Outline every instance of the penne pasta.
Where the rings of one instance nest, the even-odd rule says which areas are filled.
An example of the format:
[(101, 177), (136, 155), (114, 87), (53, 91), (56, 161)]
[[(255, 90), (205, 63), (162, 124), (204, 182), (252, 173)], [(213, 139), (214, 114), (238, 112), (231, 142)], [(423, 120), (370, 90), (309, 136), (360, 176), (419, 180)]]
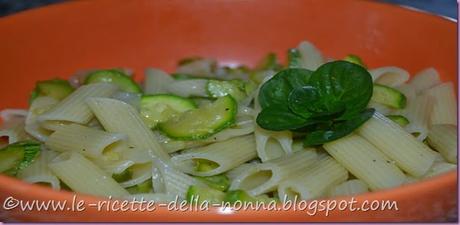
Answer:
[(301, 57), (301, 67), (311, 70), (315, 70), (321, 65), (325, 62), (325, 61), (320, 51), (311, 43), (307, 41), (302, 41), (297, 48), (299, 50)]
[(52, 150), (59, 152), (76, 151), (83, 155), (87, 157), (94, 158), (102, 158), (105, 152), (110, 150), (113, 146), (122, 141), (126, 139), (125, 135), (115, 133), (111, 133), (94, 129), (80, 125), (76, 124), (70, 124), (72, 125), (67, 125), (55, 131), (48, 139), (45, 143), (46, 146)]
[(241, 189), (247, 191), (250, 195), (255, 196), (275, 190), (278, 184), (289, 177), (298, 172), (304, 170), (313, 164), (317, 158), (316, 151), (300, 151), (288, 156), (269, 161), (259, 164), (252, 164), (249, 166), (240, 174), (234, 178), (230, 186), (230, 190), (234, 190)]
[(93, 114), (88, 106), (87, 107), (86, 101), (88, 98), (95, 97), (109, 97), (117, 91), (118, 87), (114, 85), (106, 83), (97, 83), (83, 86), (79, 88), (44, 114), (37, 117), (37, 121), (43, 126), (47, 127), (48, 129), (55, 130), (59, 127), (68, 123), (72, 123), (87, 124), (93, 118)]
[(37, 97), (32, 103), (29, 110), (25, 123), (25, 131), (30, 135), (40, 141), (45, 142), (49, 136), (52, 132), (41, 127), (40, 126), (37, 120), (38, 116), (46, 112), (56, 105), (58, 101), (51, 97)]
[(323, 196), (331, 187), (347, 180), (348, 176), (348, 171), (333, 159), (328, 156), (323, 156), (308, 169), (300, 172), (279, 184), (278, 189), (279, 199), (283, 199), (294, 200), (296, 196), (297, 196), (304, 200), (309, 200)]
[(434, 103), (432, 106), (433, 110), (431, 114), (431, 125), (438, 124), (448, 124), (457, 125), (457, 103), (453, 86), (452, 82), (447, 82), (435, 86), (429, 89), (424, 92), (434, 98)]
[(394, 161), (389, 159), (370, 143), (363, 138), (355, 134), (353, 134), (346, 137), (327, 143), (323, 146), (327, 152), (353, 175), (366, 183), (371, 190), (379, 190), (399, 186), (404, 182), (406, 178), (404, 174), (394, 163)]
[(40, 154), (36, 160), (30, 165), (18, 173), (18, 178), (30, 183), (34, 183), (47, 184), (52, 188), (56, 190), (60, 190), (60, 184), (59, 180), (51, 171), (48, 166), (48, 163), (52, 161), (58, 154), (43, 148), (42, 147)]
[(167, 86), (174, 82), (174, 77), (173, 79), (170, 75), (163, 71), (159, 69), (153, 68), (149, 68), (145, 70), (144, 92), (147, 94), (154, 94), (167, 93)]
[(416, 93), (416, 94), (420, 94), (426, 90), (432, 87), (440, 84), (441, 82), (439, 74), (437, 70), (433, 68), (428, 68), (419, 72), (411, 78), (410, 82), (409, 83), (414, 89)]
[(61, 154), (50, 163), (49, 166), (53, 173), (68, 186), (73, 190), (82, 193), (100, 196), (104, 196), (121, 197), (130, 194), (123, 188), (112, 178), (106, 173), (80, 154), (75, 152), (67, 152)]
[(369, 71), (373, 79), (374, 83), (380, 84), (392, 87), (396, 87), (408, 81), (410, 77), (409, 73), (405, 70), (397, 67), (393, 67), (389, 66), (390, 67), (382, 67), (370, 70)]
[(164, 150), (152, 132), (143, 121), (138, 112), (131, 106), (123, 102), (116, 100), (105, 98), (92, 98), (87, 100), (89, 106), (100, 122), (107, 131), (124, 134), (128, 135), (128, 142), (132, 147), (136, 147), (141, 150), (148, 151), (152, 158), (169, 159), (169, 155)]
[(328, 193), (328, 196), (332, 197), (343, 196), (354, 196), (360, 194), (365, 193), (369, 191), (369, 188), (367, 184), (361, 180), (357, 179), (353, 179), (344, 182), (330, 189)]
[[(178, 168), (187, 173), (199, 176), (210, 176), (220, 174), (236, 167), (241, 164), (250, 160), (256, 157), (255, 142), (253, 134), (245, 136), (233, 138), (228, 140), (189, 150), (185, 153), (174, 156), (171, 160)], [(217, 167), (207, 171), (198, 171), (196, 168), (196, 162), (193, 160), (202, 160), (204, 159), (217, 165)]]
[(457, 127), (453, 125), (447, 124), (438, 124), (432, 126), (428, 134), (428, 143), (444, 157), (447, 162), (452, 163), (457, 163), (457, 150), (458, 152), (457, 143)]
[(395, 161), (396, 165), (412, 176), (419, 177), (423, 176), (429, 169), (432, 165), (436, 157), (435, 152), (414, 137), (397, 124), (387, 118), (379, 113), (375, 113), (374, 116), (365, 123), (358, 129), (358, 133), (368, 141), (375, 146), (392, 160)]

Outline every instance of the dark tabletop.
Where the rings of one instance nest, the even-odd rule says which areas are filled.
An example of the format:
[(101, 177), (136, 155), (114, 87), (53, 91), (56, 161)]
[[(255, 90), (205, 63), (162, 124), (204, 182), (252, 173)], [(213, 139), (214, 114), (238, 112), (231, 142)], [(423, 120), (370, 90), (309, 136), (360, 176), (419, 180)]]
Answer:
[[(446, 16), (457, 19), (458, 18), (457, 5), (456, 0), (380, 0), (383, 2), (409, 6), (426, 11), (428, 11), (440, 15)], [(57, 3), (65, 1), (66, 0), (0, 0), (0, 16), (3, 16), (15, 13), (24, 10), (36, 7), (45, 6), (45, 5)]]

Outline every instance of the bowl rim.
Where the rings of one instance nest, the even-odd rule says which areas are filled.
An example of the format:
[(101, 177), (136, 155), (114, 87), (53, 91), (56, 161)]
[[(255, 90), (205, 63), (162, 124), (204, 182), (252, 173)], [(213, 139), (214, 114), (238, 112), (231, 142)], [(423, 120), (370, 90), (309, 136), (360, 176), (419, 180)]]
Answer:
[[(458, 166), (456, 170), (424, 180), (388, 189), (356, 195), (357, 196), (346, 196), (330, 198), (328, 199), (339, 200), (353, 197), (358, 201), (377, 199), (394, 199), (394, 196), (408, 196), (407, 194), (418, 190), (450, 183), (455, 182), (458, 189)], [(68, 200), (73, 198), (73, 196), (77, 195), (79, 199), (83, 199), (87, 203), (97, 201), (107, 201), (108, 198), (63, 190), (53, 190), (52, 188), (36, 184), (32, 184), (14, 177), (10, 177), (2, 174), (0, 174), (0, 185), (9, 190), (8, 195), (13, 196), (20, 189), (25, 190), (41, 197), (53, 200)], [(448, 23), (458, 24), (458, 19), (419, 9), (409, 6), (401, 4), (392, 4), (387, 2), (375, 1), (366, 1), (372, 4), (377, 4), (389, 8), (398, 8), (414, 12), (420, 15), (433, 17)], [(17, 16), (22, 16), (30, 14), (32, 12), (41, 12), (49, 10), (58, 10), (64, 7), (72, 7), (73, 4), (79, 4), (79, 1), (66, 1), (34, 8), (28, 9), (8, 15), (4, 16), (0, 20), (7, 20)], [(29, 194), (25, 194), (24, 195), (29, 196)]]

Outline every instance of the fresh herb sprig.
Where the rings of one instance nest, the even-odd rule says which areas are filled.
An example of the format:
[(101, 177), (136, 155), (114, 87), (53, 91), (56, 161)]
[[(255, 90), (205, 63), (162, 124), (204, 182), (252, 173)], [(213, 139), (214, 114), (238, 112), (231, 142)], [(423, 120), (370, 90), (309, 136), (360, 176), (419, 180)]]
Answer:
[(305, 133), (304, 145), (309, 146), (318, 145), (335, 140), (348, 135), (373, 116), (374, 110), (366, 108), (372, 96), (373, 90), (372, 78), (368, 71), (360, 65), (344, 61), (334, 61), (322, 65), (315, 71), (299, 68), (289, 68), (281, 71), (260, 87), (259, 102), (262, 108), (257, 118), (258, 125), (265, 129), (277, 131), (288, 130)]

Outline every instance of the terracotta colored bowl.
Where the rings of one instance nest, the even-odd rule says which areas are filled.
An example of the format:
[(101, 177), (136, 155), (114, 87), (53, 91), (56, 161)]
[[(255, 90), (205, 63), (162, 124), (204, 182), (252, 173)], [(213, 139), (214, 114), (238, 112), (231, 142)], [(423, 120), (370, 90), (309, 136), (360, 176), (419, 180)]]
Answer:
[[(143, 69), (150, 66), (173, 70), (178, 59), (185, 56), (198, 55), (213, 57), (229, 64), (238, 63), (252, 64), (269, 50), (284, 55), (286, 49), (295, 46), (302, 40), (306, 39), (317, 45), (328, 57), (341, 58), (347, 54), (352, 53), (362, 56), (370, 67), (393, 65), (404, 68), (413, 73), (430, 66), (437, 68), (444, 79), (457, 83), (457, 66), (456, 24), (443, 18), (371, 1), (333, 0), (291, 0), (287, 1), (265, 0), (242, 1), (216, 0), (140, 0), (136, 1), (75, 1), (29, 11), (0, 19), (0, 107), (26, 107), (28, 96), (36, 80), (57, 77), (66, 77), (78, 70), (89, 68), (128, 67), (134, 69), (141, 79)], [(99, 199), (79, 194), (78, 199), (87, 201), (83, 212), (69, 212), (2, 210), (2, 214), (10, 219), (37, 221), (362, 221), (426, 221), (441, 220), (454, 211), (457, 204), (457, 173), (453, 172), (430, 180), (389, 190), (358, 196), (356, 201), (375, 200), (397, 200), (399, 210), (373, 211), (364, 212), (334, 211), (328, 216), (323, 212), (311, 217), (304, 211), (253, 211), (221, 212), (217, 209), (200, 212), (182, 212), (159, 209), (154, 212), (99, 212), (88, 204)], [(44, 187), (30, 185), (14, 179), (0, 176), (0, 200), (6, 199), (9, 195), (24, 200), (66, 200), (71, 203), (73, 194), (65, 192), (56, 192)]]

